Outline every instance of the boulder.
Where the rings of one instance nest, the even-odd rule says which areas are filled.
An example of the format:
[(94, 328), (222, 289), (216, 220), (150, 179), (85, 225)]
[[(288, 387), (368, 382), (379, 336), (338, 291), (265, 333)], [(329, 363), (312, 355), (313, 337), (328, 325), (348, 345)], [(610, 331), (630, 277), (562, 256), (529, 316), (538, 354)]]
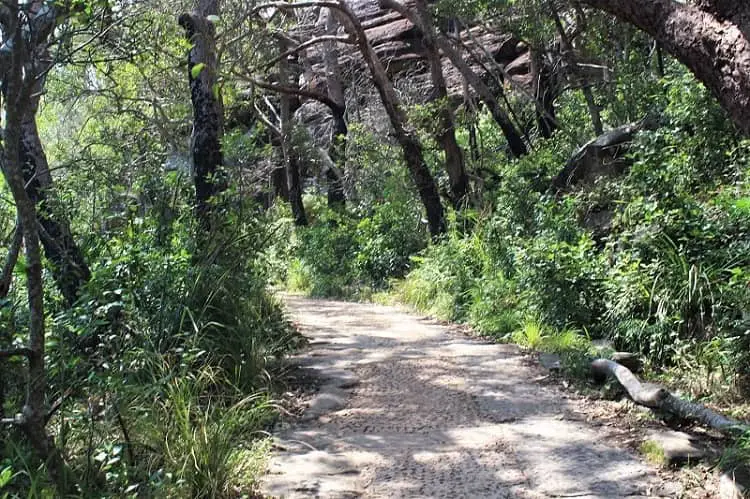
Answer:
[(664, 464), (671, 465), (679, 465), (689, 463), (694, 463), (700, 461), (708, 456), (709, 450), (691, 435), (683, 432), (673, 431), (652, 431), (649, 435), (648, 440), (657, 444), (663, 450)]

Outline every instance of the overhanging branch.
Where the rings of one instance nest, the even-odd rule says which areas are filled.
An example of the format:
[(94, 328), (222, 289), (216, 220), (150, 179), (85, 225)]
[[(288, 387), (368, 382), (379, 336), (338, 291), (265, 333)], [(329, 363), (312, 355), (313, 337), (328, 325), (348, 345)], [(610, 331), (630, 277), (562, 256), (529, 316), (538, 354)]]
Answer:
[(297, 88), (293, 87), (265, 82), (253, 78), (243, 77), (249, 82), (260, 88), (278, 93), (308, 98), (315, 100), (329, 107), (333, 113), (344, 113), (345, 109), (340, 105), (336, 103), (326, 95), (322, 93)]

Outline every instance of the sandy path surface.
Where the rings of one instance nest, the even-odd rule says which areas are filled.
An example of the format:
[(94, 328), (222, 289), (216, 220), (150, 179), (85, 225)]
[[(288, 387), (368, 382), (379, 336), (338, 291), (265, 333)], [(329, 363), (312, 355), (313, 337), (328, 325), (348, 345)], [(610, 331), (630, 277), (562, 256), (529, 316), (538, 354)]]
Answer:
[(515, 346), (492, 344), (462, 335), (393, 308), (374, 305), (312, 300), (291, 296), (285, 298), (291, 315), (311, 342), (296, 360), (322, 384), (300, 419), (286, 423), (277, 437), (277, 449), (271, 461), (262, 492), (273, 497), (306, 498), (401, 498), (674, 497), (675, 487), (664, 484), (644, 460), (626, 450), (608, 445), (607, 433), (601, 427), (591, 426), (559, 389), (536, 381), (544, 372), (529, 363)]

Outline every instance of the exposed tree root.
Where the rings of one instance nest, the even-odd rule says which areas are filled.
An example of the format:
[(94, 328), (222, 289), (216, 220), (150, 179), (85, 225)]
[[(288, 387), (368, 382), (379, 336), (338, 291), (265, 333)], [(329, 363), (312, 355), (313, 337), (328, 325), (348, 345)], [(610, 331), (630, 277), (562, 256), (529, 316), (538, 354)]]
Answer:
[(595, 379), (605, 380), (608, 376), (615, 378), (623, 387), (634, 402), (640, 405), (666, 412), (685, 420), (695, 421), (729, 435), (737, 436), (750, 430), (750, 426), (744, 423), (717, 413), (701, 404), (687, 401), (681, 399), (662, 387), (646, 383), (641, 383), (631, 371), (622, 365), (608, 359), (595, 359), (591, 365), (591, 370)]

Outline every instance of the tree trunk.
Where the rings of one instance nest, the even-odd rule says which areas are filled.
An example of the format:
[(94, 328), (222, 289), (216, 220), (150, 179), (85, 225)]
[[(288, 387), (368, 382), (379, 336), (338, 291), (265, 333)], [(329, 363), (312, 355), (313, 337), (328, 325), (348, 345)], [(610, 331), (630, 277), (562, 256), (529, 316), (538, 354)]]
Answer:
[(181, 15), (178, 21), (185, 31), (186, 37), (193, 45), (188, 55), (188, 76), (194, 115), (191, 142), (191, 150), (193, 162), (193, 173), (196, 196), (196, 215), (203, 229), (207, 231), (211, 231), (211, 198), (223, 189), (223, 181), (218, 178), (223, 160), (221, 146), (223, 134), (223, 108), (217, 76), (218, 66), (214, 24), (207, 17), (219, 15), (219, 0), (199, 0), (197, 9), (190, 13)]
[(586, 78), (581, 75), (578, 67), (577, 58), (572, 44), (566, 32), (554, 3), (548, 2), (560, 39), (563, 57), (569, 65), (571, 75), (575, 81), (580, 87), (586, 101), (595, 135), (599, 136), (603, 134), (603, 128), (599, 109), (595, 102), (594, 96), (591, 88)]
[(16, 13), (19, 7), (18, 0), (5, 3), (13, 14), (2, 27), (3, 38), (14, 38), (4, 78), (5, 110), (6, 123), (3, 132), (3, 143), (0, 152), (0, 164), (8, 186), (13, 196), (25, 243), (27, 294), (29, 313), (27, 348), (22, 353), (27, 357), (28, 373), (28, 383), (26, 399), (21, 415), (20, 426), (37, 455), (44, 461), (52, 479), (57, 485), (59, 495), (63, 496), (70, 492), (73, 481), (62, 458), (53, 441), (46, 431), (46, 411), (45, 400), (47, 385), (45, 362), (45, 318), (41, 252), (36, 211), (34, 202), (26, 191), (21, 159), (22, 127), (28, 113), (36, 76), (31, 67), (35, 61), (24, 60), (28, 53), (24, 43), (20, 42), (23, 38), (23, 28)]
[(364, 30), (357, 17), (346, 3), (342, 2), (336, 5), (344, 15), (342, 19), (345, 27), (355, 39), (368, 67), (394, 130), (396, 138), (402, 149), (404, 158), (425, 208), (430, 232), (434, 239), (446, 232), (446, 224), (443, 207), (435, 181), (424, 159), (422, 144), (419, 140), (415, 130), (411, 128), (395, 91), (380, 60), (366, 37)]
[(54, 202), (53, 181), (49, 171), (47, 159), (40, 140), (36, 120), (36, 113), (43, 80), (38, 77), (30, 104), (22, 123), (22, 135), (19, 151), (27, 193), (37, 209), (37, 217), (41, 229), (39, 233), (45, 254), (51, 265), (52, 274), (59, 289), (68, 304), (73, 305), (78, 298), (82, 287), (87, 283), (91, 275), (82, 253), (71, 232), (69, 222), (55, 209)]
[(626, 367), (611, 360), (605, 359), (596, 359), (591, 364), (591, 371), (593, 376), (601, 382), (609, 377), (615, 378), (626, 391), (632, 400), (639, 405), (667, 412), (684, 420), (697, 421), (717, 430), (730, 435), (739, 436), (747, 432), (750, 428), (747, 424), (719, 414), (700, 404), (683, 400), (661, 387), (650, 384), (642, 384), (634, 374)]
[(380, 0), (381, 7), (392, 9), (400, 13), (418, 27), (424, 43), (426, 56), (429, 64), (433, 88), (430, 100), (438, 102), (437, 130), (436, 137), (445, 154), (447, 172), (449, 177), (452, 202), (455, 208), (459, 210), (465, 206), (468, 200), (469, 188), (469, 183), (465, 168), (464, 153), (456, 140), (455, 127), (452, 111), (448, 106), (448, 93), (439, 50), (435, 40), (434, 24), (424, 0), (415, 1), (416, 12), (411, 10), (395, 0)]
[[(281, 144), (286, 171), (286, 176), (290, 205), (296, 226), (307, 226), (307, 219), (302, 199), (302, 189), (299, 171), (299, 163), (297, 159), (297, 154), (293, 145), (293, 129), (291, 104), (292, 96), (288, 93), (282, 93), (280, 98), (281, 102), (280, 108), (281, 130)], [(288, 85), (292, 77), (289, 67), (288, 60), (285, 55), (279, 61), (279, 75), (283, 85)], [(286, 42), (282, 39), (280, 43), (280, 50), (283, 55), (287, 49)]]
[(735, 0), (702, 0), (697, 6), (672, 0), (581, 0), (585, 4), (611, 13), (623, 20), (635, 25), (655, 38), (664, 49), (688, 67), (695, 75), (715, 96), (737, 126), (746, 135), (750, 135), (750, 2)]
[[(52, 273), (57, 285), (68, 305), (73, 305), (78, 298), (82, 287), (90, 278), (90, 272), (82, 253), (71, 233), (70, 225), (63, 215), (55, 211), (55, 201), (52, 177), (50, 173), (46, 155), (40, 140), (36, 122), (36, 116), (40, 98), (44, 90), (46, 75), (53, 62), (45, 44), (48, 36), (54, 29), (57, 9), (43, 10), (45, 2), (35, 1), (27, 8), (30, 15), (44, 14), (41, 18), (32, 18), (30, 22), (34, 23), (35, 33), (28, 48), (28, 56), (34, 59), (33, 64), (29, 64), (27, 69), (34, 78), (27, 83), (32, 86), (21, 119), (19, 145), (19, 159), (25, 181), (27, 194), (35, 205), (38, 221), (41, 229), (39, 233), (45, 254), (51, 265)], [(10, 51), (3, 51), (6, 60), (0, 62), (0, 76), (11, 68)], [(7, 101), (7, 86), (3, 90)]]
[[(328, 183), (328, 207), (344, 207), (346, 199), (342, 174), (345, 170), (348, 129), (345, 117), (346, 102), (338, 60), (339, 56), (336, 41), (331, 41), (324, 44), (323, 61), (325, 66), (328, 97), (337, 105), (338, 109), (332, 109), (333, 124), (329, 151), (329, 155), (335, 167), (326, 169), (326, 176)], [(326, 35), (336, 35), (338, 28), (338, 24), (335, 17), (330, 9), (326, 9), (325, 20)]]
[(547, 59), (544, 53), (538, 50), (531, 49), (533, 69), (531, 74), (535, 75), (533, 87), (535, 101), (535, 112), (538, 130), (541, 136), (545, 138), (551, 138), (554, 132), (558, 127), (554, 102), (557, 96), (556, 93), (555, 76), (554, 71)]
[(436, 42), (441, 51), (443, 52), (476, 92), (488, 108), (493, 117), (500, 127), (508, 143), (509, 148), (512, 155), (517, 158), (524, 156), (528, 151), (521, 134), (516, 128), (508, 115), (499, 104), (493, 93), (490, 89), (463, 59), (444, 36), (436, 34)]

